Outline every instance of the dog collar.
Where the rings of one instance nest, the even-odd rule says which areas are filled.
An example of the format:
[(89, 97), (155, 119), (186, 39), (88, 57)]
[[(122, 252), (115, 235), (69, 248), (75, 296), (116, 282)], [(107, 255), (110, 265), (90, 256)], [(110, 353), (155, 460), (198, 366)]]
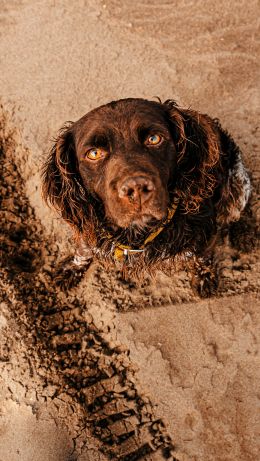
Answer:
[[(130, 254), (135, 254), (144, 252), (147, 244), (152, 242), (163, 230), (167, 224), (171, 221), (177, 209), (179, 201), (179, 197), (176, 196), (173, 201), (172, 205), (168, 209), (167, 217), (165, 219), (162, 223), (160, 227), (153, 232), (147, 237), (142, 245), (138, 248), (132, 248), (131, 246), (125, 245), (119, 242), (113, 242), (112, 250), (114, 257), (115, 261), (123, 261), (125, 257), (126, 257)], [(112, 235), (107, 233), (105, 236), (112, 240), (113, 239)]]

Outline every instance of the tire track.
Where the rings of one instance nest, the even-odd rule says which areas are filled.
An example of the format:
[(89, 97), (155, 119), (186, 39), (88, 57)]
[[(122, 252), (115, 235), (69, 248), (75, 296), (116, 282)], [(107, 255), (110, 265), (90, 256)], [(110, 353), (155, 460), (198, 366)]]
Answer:
[(126, 461), (130, 460), (149, 459), (156, 453), (157, 459), (167, 459), (174, 460), (174, 447), (162, 421), (156, 418), (149, 398), (141, 394), (135, 375), (135, 369), (129, 358), (129, 351), (122, 346), (113, 347), (100, 331), (96, 327), (86, 307), (76, 299), (69, 303), (64, 302), (52, 285), (51, 273), (46, 272), (43, 267), (53, 251), (51, 242), (46, 241), (41, 225), (36, 219), (24, 191), (23, 183), (15, 164), (14, 158), (15, 146), (11, 136), (4, 135), (1, 145), (0, 162), (0, 203), (1, 207), (0, 220), (1, 229), (0, 233), (1, 281), (11, 288), (6, 295), (6, 301), (13, 304), (12, 314), (19, 328), (23, 330), (30, 358), (40, 359), (39, 373), (46, 378), (48, 383), (54, 384), (59, 388), (59, 392), (65, 392), (79, 402), (84, 410), (86, 426), (101, 443), (101, 449), (111, 459)]

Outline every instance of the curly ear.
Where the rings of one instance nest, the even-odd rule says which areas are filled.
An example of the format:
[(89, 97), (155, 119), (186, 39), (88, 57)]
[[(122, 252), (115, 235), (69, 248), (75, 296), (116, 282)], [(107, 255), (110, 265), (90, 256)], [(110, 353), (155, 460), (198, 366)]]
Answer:
[(173, 139), (174, 139), (177, 151), (177, 172), (176, 187), (180, 196), (182, 204), (187, 212), (197, 212), (203, 200), (212, 196), (216, 185), (216, 172), (215, 168), (219, 163), (220, 159), (219, 136), (212, 119), (206, 115), (187, 109), (187, 110), (179, 108), (175, 102), (171, 100), (167, 100), (164, 104), (168, 118)]
[(70, 124), (67, 124), (61, 129), (57, 138), (44, 165), (42, 175), (43, 182), (42, 187), (43, 197), (47, 203), (53, 206), (61, 214), (62, 218), (68, 222), (74, 229), (78, 233), (82, 233), (89, 215), (89, 209), (87, 197), (87, 192), (81, 184), (81, 179), (78, 170), (78, 164), (75, 149), (74, 139)]

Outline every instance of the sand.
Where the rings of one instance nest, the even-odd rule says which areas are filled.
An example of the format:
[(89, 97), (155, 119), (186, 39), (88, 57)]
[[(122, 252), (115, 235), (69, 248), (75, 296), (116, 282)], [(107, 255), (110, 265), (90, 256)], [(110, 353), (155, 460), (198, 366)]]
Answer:
[(217, 297), (202, 301), (193, 294), (185, 268), (170, 278), (159, 273), (155, 281), (148, 280), (141, 287), (123, 282), (117, 272), (108, 273), (96, 265), (78, 287), (66, 295), (53, 286), (52, 274), (57, 262), (72, 252), (73, 245), (69, 229), (42, 201), (40, 187), (40, 169), (54, 136), (65, 121), (75, 120), (92, 108), (112, 100), (127, 97), (175, 99), (180, 103), (219, 118), (242, 148), (246, 165), (251, 172), (254, 184), (253, 211), (257, 214), (256, 200), (260, 176), (258, 120), (259, 116), (259, 53), (257, 41), (259, 8), (256, 1), (157, 1), (80, 0), (76, 2), (65, 0), (2, 0), (0, 4), (1, 107), (1, 170), (0, 193), (1, 200), (0, 339), (0, 461), (90, 461), (112, 459), (128, 459), (159, 460), (176, 458), (180, 461), (256, 461), (259, 456), (259, 257), (258, 251), (239, 253), (226, 246), (221, 253), (221, 283)]

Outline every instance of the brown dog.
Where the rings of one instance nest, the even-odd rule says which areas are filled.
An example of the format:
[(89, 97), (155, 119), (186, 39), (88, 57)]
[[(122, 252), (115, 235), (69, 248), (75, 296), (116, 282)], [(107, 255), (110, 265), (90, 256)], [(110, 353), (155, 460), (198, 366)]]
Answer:
[[(243, 165), (239, 148), (228, 134), (221, 127), (218, 121), (196, 111), (180, 109), (174, 101), (168, 99), (165, 103), (136, 99), (122, 99), (94, 109), (79, 120), (62, 129), (51, 151), (44, 168), (43, 179), (43, 191), (45, 199), (55, 207), (73, 228), (80, 243), (80, 248), (73, 261), (66, 262), (59, 273), (59, 280), (66, 278), (67, 287), (78, 280), (94, 258), (114, 262), (119, 260), (122, 268), (134, 272), (165, 268), (174, 264), (177, 257), (189, 258), (193, 255), (203, 268), (202, 273), (209, 262), (218, 230), (238, 219), (248, 200), (251, 188), (248, 175)], [(208, 295), (216, 285), (216, 279), (211, 276), (211, 270), (207, 270), (206, 284), (199, 284), (201, 296)]]

